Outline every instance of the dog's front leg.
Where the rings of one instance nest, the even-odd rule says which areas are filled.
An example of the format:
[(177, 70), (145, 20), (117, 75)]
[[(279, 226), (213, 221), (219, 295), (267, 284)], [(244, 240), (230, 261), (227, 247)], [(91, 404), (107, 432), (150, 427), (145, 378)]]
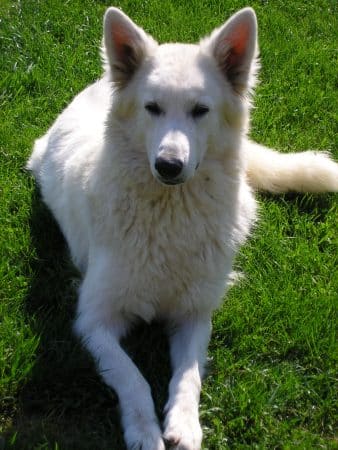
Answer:
[(211, 323), (210, 316), (204, 316), (202, 317), (191, 317), (187, 319), (181, 319), (170, 327), (170, 347), (173, 375), (169, 387), (169, 398), (165, 408), (166, 415), (164, 427), (164, 437), (171, 445), (175, 445), (178, 450), (198, 450), (201, 448), (202, 432), (199, 422), (199, 415), (198, 411), (202, 378), (205, 362), (207, 349), (211, 331)]
[(155, 413), (150, 388), (148, 384), (132, 361), (119, 345), (117, 331), (119, 327), (112, 326), (109, 330), (106, 326), (98, 326), (88, 332), (81, 330), (77, 327), (85, 345), (97, 361), (98, 370), (107, 385), (114, 389), (118, 396), (120, 404), (125, 439), (128, 449), (133, 450), (163, 450), (165, 449), (160, 428)]
[(75, 330), (82, 340), (86, 347), (96, 360), (98, 370), (107, 385), (116, 391), (119, 400), (126, 444), (129, 450), (165, 450), (162, 434), (156, 415), (149, 385), (133, 362), (121, 347), (119, 341), (126, 331), (128, 324), (121, 315), (111, 311), (113, 286), (109, 286), (112, 277), (106, 270), (106, 264), (102, 264), (99, 257), (95, 268), (89, 270), (81, 289), (78, 310), (78, 315), (75, 325)]

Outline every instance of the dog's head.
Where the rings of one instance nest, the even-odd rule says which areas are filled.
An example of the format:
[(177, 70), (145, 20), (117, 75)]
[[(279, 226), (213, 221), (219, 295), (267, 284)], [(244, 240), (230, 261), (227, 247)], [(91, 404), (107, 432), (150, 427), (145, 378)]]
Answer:
[(115, 114), (120, 117), (125, 126), (130, 127), (135, 141), (130, 144), (139, 148), (146, 149), (151, 171), (156, 179), (165, 184), (170, 185), (180, 184), (191, 178), (202, 162), (207, 152), (223, 152), (235, 146), (239, 137), (245, 130), (248, 118), (249, 94), (254, 85), (257, 68), (257, 25), (255, 13), (251, 8), (245, 8), (233, 16), (223, 25), (197, 45), (179, 44), (170, 44), (158, 45), (155, 41), (118, 9), (109, 7), (104, 18), (104, 52), (107, 68), (116, 90)]

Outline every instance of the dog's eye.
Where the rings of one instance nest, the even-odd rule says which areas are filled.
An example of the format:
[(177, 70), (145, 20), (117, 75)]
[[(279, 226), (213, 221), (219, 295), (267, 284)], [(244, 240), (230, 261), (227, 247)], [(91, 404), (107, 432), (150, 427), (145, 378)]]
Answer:
[(156, 102), (150, 102), (145, 105), (145, 109), (152, 115), (154, 116), (158, 116), (164, 113), (164, 112)]
[(201, 118), (201, 117), (205, 115), (209, 112), (209, 108), (207, 106), (200, 104), (196, 104), (192, 110), (191, 111), (191, 116), (195, 119)]

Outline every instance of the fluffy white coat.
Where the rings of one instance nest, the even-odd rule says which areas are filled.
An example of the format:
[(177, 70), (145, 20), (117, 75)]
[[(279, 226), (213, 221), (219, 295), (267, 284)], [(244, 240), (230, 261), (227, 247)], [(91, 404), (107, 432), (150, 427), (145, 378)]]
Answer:
[[(37, 141), (28, 165), (40, 185), (43, 198), (55, 216), (67, 240), (74, 263), (83, 273), (75, 330), (94, 357), (104, 380), (119, 396), (126, 442), (129, 449), (164, 450), (166, 441), (180, 450), (200, 450), (202, 435), (198, 417), (198, 406), (204, 362), (211, 329), (210, 322), (212, 311), (218, 306), (230, 280), (234, 255), (249, 234), (256, 217), (256, 204), (251, 187), (277, 192), (289, 190), (312, 191), (338, 190), (338, 166), (327, 155), (313, 152), (283, 155), (249, 141), (246, 137), (249, 122), (250, 96), (257, 70), (257, 26), (254, 11), (249, 8), (242, 10), (198, 45), (171, 44), (159, 45), (117, 8), (108, 8), (104, 20), (104, 44), (105, 72), (103, 77), (78, 95), (44, 136)], [(162, 431), (155, 415), (149, 386), (133, 363), (120, 347), (119, 340), (139, 318), (148, 322), (155, 318), (165, 319), (168, 325), (173, 373)]]

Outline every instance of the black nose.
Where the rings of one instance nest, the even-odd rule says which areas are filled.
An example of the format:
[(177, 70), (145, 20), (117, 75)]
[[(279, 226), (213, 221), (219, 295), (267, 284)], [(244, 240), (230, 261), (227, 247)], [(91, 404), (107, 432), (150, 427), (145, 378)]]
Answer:
[(183, 166), (183, 162), (180, 160), (176, 158), (172, 158), (168, 159), (163, 157), (158, 157), (155, 162), (155, 168), (160, 175), (160, 176), (164, 178), (162, 179), (171, 180), (175, 178), (181, 173)]

